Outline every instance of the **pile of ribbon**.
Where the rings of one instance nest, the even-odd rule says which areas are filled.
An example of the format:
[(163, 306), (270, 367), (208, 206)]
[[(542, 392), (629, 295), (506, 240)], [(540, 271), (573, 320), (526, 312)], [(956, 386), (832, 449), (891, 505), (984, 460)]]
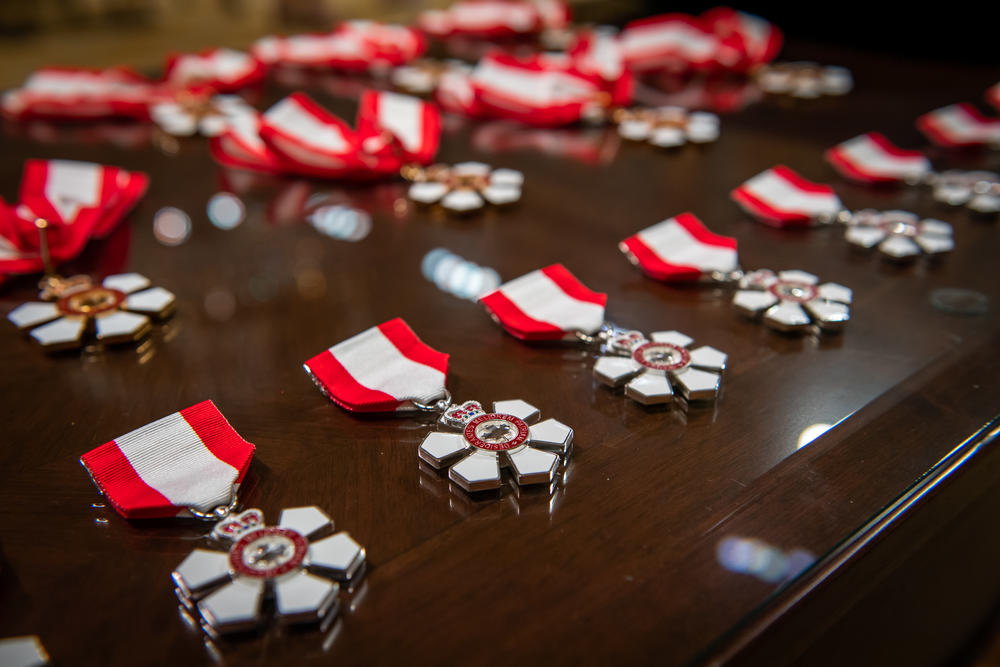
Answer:
[[(148, 188), (148, 178), (145, 174), (93, 163), (55, 160), (30, 160), (25, 163), (18, 203), (9, 204), (0, 199), (0, 282), (6, 275), (32, 273), (45, 269), (41, 244), (46, 243), (53, 266), (68, 261), (80, 255), (90, 238), (106, 238), (133, 208)], [(45, 221), (44, 233), (36, 223), (40, 218)]]
[(175, 100), (178, 96), (191, 91), (218, 93), (234, 92), (262, 81), (266, 73), (265, 65), (252, 55), (229, 49), (213, 49), (195, 54), (175, 54), (167, 58), (162, 79), (156, 80), (145, 77), (129, 68), (117, 67), (102, 70), (72, 67), (50, 67), (37, 70), (30, 75), (21, 87), (6, 92), (0, 100), (0, 112), (16, 120), (42, 119), (83, 121), (108, 118), (149, 119), (154, 105)]
[(440, 136), (440, 115), (434, 105), (416, 98), (389, 92), (367, 91), (362, 94), (354, 128), (301, 92), (294, 93), (278, 102), (265, 112), (246, 116), (210, 142), (212, 155), (221, 165), (271, 173), (283, 173), (325, 178), (372, 180), (398, 173), (407, 164), (430, 164), (437, 152)]

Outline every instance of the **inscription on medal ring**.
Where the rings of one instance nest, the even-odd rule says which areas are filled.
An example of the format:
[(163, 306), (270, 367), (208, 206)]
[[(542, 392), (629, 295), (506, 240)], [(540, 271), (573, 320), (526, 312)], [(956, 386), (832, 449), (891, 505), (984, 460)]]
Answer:
[(691, 359), (690, 354), (685, 348), (665, 342), (649, 342), (637, 347), (633, 353), (633, 359), (644, 367), (661, 371), (674, 371), (679, 370), (687, 366)]
[(299, 567), (305, 559), (308, 547), (305, 538), (296, 531), (278, 527), (267, 527), (250, 531), (241, 537), (231, 549), (229, 559), (232, 570), (241, 575), (258, 578), (270, 578), (282, 575)]
[(467, 423), (464, 432), (464, 437), (469, 443), (478, 448), (493, 451), (505, 451), (518, 447), (527, 441), (529, 433), (527, 424), (522, 420), (511, 415), (492, 413), (478, 416)]
[(816, 287), (808, 283), (792, 281), (778, 281), (769, 287), (769, 291), (780, 299), (786, 301), (800, 303), (804, 303), (815, 299), (818, 294)]

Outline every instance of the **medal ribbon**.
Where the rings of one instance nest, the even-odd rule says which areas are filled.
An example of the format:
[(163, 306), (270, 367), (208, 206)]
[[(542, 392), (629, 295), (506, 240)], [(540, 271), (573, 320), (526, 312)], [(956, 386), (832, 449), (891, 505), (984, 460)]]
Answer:
[(395, 318), (338, 343), (305, 362), (304, 367), (317, 386), (327, 397), (347, 410), (358, 412), (380, 412), (416, 409), (414, 403), (429, 404), (446, 395), (445, 386), (449, 356), (432, 348), (421, 341), (404, 320)]
[(603, 325), (607, 295), (590, 290), (561, 264), (555, 264), (532, 272), (501, 285), (497, 290), (480, 298), (481, 302), (494, 319), (510, 333), (521, 340), (548, 340), (575, 339), (578, 332), (589, 335), (598, 331)]
[(751, 178), (731, 192), (731, 198), (748, 213), (760, 221), (776, 227), (807, 226), (826, 219), (832, 220), (844, 207), (830, 186), (808, 181), (787, 167), (778, 165)]
[(95, 483), (115, 509), (126, 518), (160, 518), (186, 515), (189, 508), (205, 513), (231, 502), (235, 486), (241, 482), (251, 461), (255, 448), (238, 434), (209, 399), (141, 427), (87, 452), (80, 459)]
[(691, 213), (682, 213), (643, 230), (621, 242), (619, 247), (629, 260), (652, 278), (669, 282), (688, 282), (711, 278), (715, 273), (729, 274), (739, 269), (736, 239), (719, 235), (708, 230), (700, 220)]
[(968, 147), (1000, 144), (1000, 118), (991, 118), (986, 116), (970, 104), (961, 103), (947, 106), (927, 113), (917, 119), (916, 126), (929, 139), (936, 144), (947, 147)]
[(383, 67), (396, 67), (416, 59), (426, 50), (426, 41), (419, 32), (406, 26), (385, 24), (369, 21), (349, 21), (341, 24), (332, 32), (324, 34), (304, 34), (287, 37), (269, 36), (258, 40), (252, 48), (252, 54), (269, 65), (282, 64), (310, 67), (320, 67), (352, 72), (362, 72)]
[(410, 163), (429, 164), (438, 150), (440, 134), (440, 115), (433, 105), (413, 97), (389, 92), (366, 91), (361, 95), (356, 130), (302, 93), (295, 93), (280, 101), (263, 114), (238, 123), (211, 142), (212, 156), (222, 164), (272, 172), (300, 174), (327, 178), (370, 179), (397, 173), (402, 166)]
[(226, 48), (208, 49), (200, 53), (175, 54), (168, 57), (165, 67), (164, 77), (167, 83), (174, 87), (185, 88), (192, 85), (206, 86), (219, 93), (231, 93), (260, 82), (266, 74), (266, 67), (261, 61), (247, 53)]
[(824, 155), (825, 159), (844, 177), (854, 181), (866, 183), (882, 183), (911, 182), (919, 181), (931, 171), (930, 161), (919, 151), (906, 150), (894, 145), (882, 134), (875, 132), (869, 132), (841, 143), (827, 150)]

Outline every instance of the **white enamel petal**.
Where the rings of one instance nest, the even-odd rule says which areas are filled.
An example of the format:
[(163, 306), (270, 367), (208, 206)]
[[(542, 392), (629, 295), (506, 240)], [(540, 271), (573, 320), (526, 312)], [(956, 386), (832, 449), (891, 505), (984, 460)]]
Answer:
[(523, 446), (507, 453), (516, 481), (520, 485), (552, 483), (559, 465), (560, 457), (553, 452), (545, 451), (528, 446)]
[(829, 282), (819, 286), (817, 289), (818, 295), (823, 299), (848, 304), (852, 302), (853, 293), (851, 289), (840, 284)]
[(850, 318), (850, 312), (849, 308), (846, 304), (837, 302), (817, 300), (819, 299), (805, 303), (804, 306), (813, 317), (814, 321), (824, 330), (831, 330), (835, 331), (843, 328)]
[(691, 364), (699, 368), (713, 370), (720, 372), (725, 369), (728, 355), (710, 346), (702, 346), (690, 352), (691, 360)]
[(481, 194), (489, 203), (499, 206), (513, 203), (518, 201), (521, 196), (521, 186), (496, 184), (492, 183), (482, 189)]
[(294, 530), (307, 538), (320, 530), (332, 525), (330, 517), (316, 506), (303, 506), (305, 507), (289, 508), (282, 511), (278, 525), (282, 528)]
[(161, 287), (153, 287), (153, 288), (129, 295), (124, 301), (123, 306), (126, 309), (159, 316), (169, 311), (173, 306), (176, 300), (175, 296), (172, 292)]
[(692, 338), (678, 331), (659, 331), (650, 333), (650, 339), (655, 342), (660, 342), (672, 344), (681, 347), (686, 347), (693, 342)]
[(740, 288), (745, 289), (750, 287), (765, 288), (774, 284), (778, 279), (772, 270), (765, 269), (760, 269), (747, 273), (744, 277), (740, 279)]
[(20, 329), (30, 328), (59, 317), (60, 312), (55, 304), (42, 302), (28, 302), (17, 307), (8, 314), (7, 319)]
[(632, 380), (625, 386), (625, 395), (644, 405), (650, 405), (668, 402), (673, 399), (673, 389), (665, 374), (656, 372), (645, 371)]
[(194, 595), (229, 578), (229, 553), (202, 549), (195, 549), (175, 569), (172, 576), (178, 587), (188, 596)]
[(953, 234), (953, 227), (949, 223), (936, 219), (926, 219), (920, 222), (920, 235), (931, 234), (929, 235), (952, 236)]
[(733, 304), (741, 311), (749, 315), (754, 315), (772, 306), (778, 302), (778, 298), (769, 291), (757, 290), (741, 290), (736, 292), (733, 298)]
[(1000, 212), (1000, 196), (984, 194), (975, 196), (966, 204), (969, 208), (979, 213), (986, 214), (991, 214)]
[(805, 271), (797, 270), (786, 270), (784, 271), (779, 271), (778, 274), (780, 280), (814, 285), (818, 283), (818, 277)]
[(416, 182), (411, 185), (408, 191), (408, 197), (414, 201), (425, 204), (432, 204), (440, 200), (450, 190), (446, 184), (434, 181), (429, 181), (425, 182)]
[(183, 136), (190, 136), (196, 134), (198, 127), (198, 123), (194, 116), (182, 110), (175, 111), (161, 111), (155, 119), (155, 121), (163, 130), (172, 135)]
[(533, 446), (553, 450), (561, 455), (565, 455), (571, 447), (574, 433), (571, 428), (555, 419), (548, 419), (530, 427), (530, 441)]
[(484, 205), (484, 201), (480, 194), (473, 190), (469, 189), (460, 189), (449, 192), (442, 198), (441, 203), (447, 209), (458, 212), (466, 212), (478, 209)]
[(805, 327), (810, 324), (810, 318), (800, 305), (794, 302), (781, 302), (765, 311), (764, 319), (766, 323), (776, 329), (783, 331), (794, 331)]
[(609, 356), (603, 356), (596, 361), (593, 370), (595, 376), (609, 386), (616, 387), (621, 385), (641, 370), (642, 366), (631, 357)]
[(469, 161), (456, 164), (452, 166), (452, 171), (455, 175), (462, 176), (488, 176), (491, 171), (491, 167), (487, 164), (480, 162)]
[(694, 143), (707, 143), (716, 141), (720, 135), (719, 119), (716, 115), (703, 112), (695, 112), (690, 115), (688, 124), (686, 128), (686, 133), (688, 140)]
[(477, 491), (498, 488), (501, 484), (499, 462), (496, 452), (476, 449), (470, 455), (453, 465), (449, 470), (449, 478), (464, 489), (468, 491)]
[(520, 399), (514, 399), (493, 402), (493, 409), (495, 413), (512, 415), (527, 422), (533, 421), (539, 417), (540, 411), (534, 406)]
[(938, 201), (957, 206), (966, 203), (972, 198), (974, 194), (971, 188), (964, 185), (943, 183), (935, 186), (932, 192), (934, 199)]
[(522, 186), (524, 181), (524, 176), (522, 172), (507, 168), (500, 168), (493, 171), (490, 175), (490, 183), (496, 185)]
[(257, 626), (261, 620), (260, 607), (264, 589), (264, 580), (242, 576), (209, 595), (198, 603), (199, 610), (206, 623), (221, 633), (234, 632), (251, 629)]
[(201, 119), (198, 128), (200, 133), (205, 136), (212, 137), (220, 135), (228, 129), (230, 125), (230, 121), (226, 117), (218, 115), (210, 115)]
[(63, 317), (31, 330), (30, 334), (37, 342), (46, 347), (53, 348), (71, 347), (79, 345), (86, 326), (86, 319), (81, 317)]
[(31, 635), (0, 639), (0, 665), (7, 667), (43, 667), (51, 664), (49, 655), (37, 636)]
[(638, 141), (647, 139), (650, 135), (652, 125), (648, 121), (638, 120), (626, 120), (618, 125), (618, 133), (624, 138), (629, 140)]
[(907, 237), (899, 235), (892, 235), (887, 238), (878, 246), (880, 251), (887, 256), (894, 259), (905, 259), (915, 257), (921, 253), (920, 248), (915, 241)]
[(151, 281), (146, 277), (137, 273), (125, 273), (121, 274), (110, 275), (103, 280), (102, 285), (108, 288), (117, 290), (122, 292), (128, 294), (147, 288), (151, 285)]
[(461, 434), (434, 431), (426, 436), (418, 449), (418, 457), (438, 469), (446, 464), (450, 459), (466, 450), (469, 446)]
[(673, 379), (678, 387), (679, 393), (690, 401), (713, 400), (718, 394), (720, 383), (720, 376), (716, 373), (688, 367), (673, 374)]
[(108, 342), (135, 340), (142, 336), (148, 329), (150, 325), (150, 319), (144, 315), (136, 314), (123, 311), (114, 311), (96, 318), (96, 336), (98, 340)]
[(275, 582), (274, 587), (276, 614), (279, 619), (286, 623), (302, 623), (315, 621), (326, 617), (338, 602), (339, 586), (335, 583), (300, 570), (292, 575), (282, 577)]
[(832, 95), (842, 95), (851, 91), (853, 87), (853, 78), (850, 71), (846, 68), (833, 66), (828, 66), (823, 69), (820, 86), (825, 94)]
[(948, 252), (954, 249), (954, 242), (951, 237), (943, 236), (921, 234), (914, 239), (924, 252), (930, 254), (935, 254)]
[(849, 242), (860, 247), (867, 248), (872, 248), (886, 237), (886, 232), (879, 227), (859, 226), (850, 226), (845, 231), (845, 239)]
[(364, 549), (347, 532), (342, 532), (312, 543), (309, 547), (309, 567), (316, 567), (328, 572), (335, 578), (341, 581), (348, 582), (354, 578), (364, 564), (366, 555)]
[(674, 147), (683, 145), (686, 141), (686, 136), (683, 129), (675, 127), (660, 127), (654, 128), (649, 139), (650, 143), (659, 147)]

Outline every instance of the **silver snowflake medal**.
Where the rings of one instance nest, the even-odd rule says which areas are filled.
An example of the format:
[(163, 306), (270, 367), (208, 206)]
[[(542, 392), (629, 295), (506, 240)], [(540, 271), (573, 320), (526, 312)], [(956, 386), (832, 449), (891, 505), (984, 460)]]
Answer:
[(936, 201), (955, 206), (964, 206), (978, 213), (989, 214), (1000, 212), (1000, 173), (985, 171), (948, 170), (937, 174), (930, 175), (927, 180), (932, 189), (932, 195)]
[(99, 342), (112, 344), (137, 341), (149, 334), (152, 328), (152, 321), (165, 319), (173, 313), (176, 299), (173, 293), (161, 287), (153, 287), (149, 279), (137, 272), (107, 276), (98, 286), (86, 278), (78, 276), (67, 280), (52, 275), (44, 280), (40, 297), (48, 301), (24, 303), (10, 312), (7, 317), (20, 330), (29, 331), (31, 338), (49, 352), (81, 347), (89, 336)]
[(441, 78), (449, 73), (470, 74), (473, 68), (462, 61), (451, 59), (441, 61), (429, 59), (419, 59), (407, 64), (394, 68), (390, 75), (390, 81), (396, 88), (411, 94), (426, 95), (433, 93), (437, 88)]
[(616, 333), (605, 345), (606, 353), (597, 360), (594, 366), (594, 374), (600, 381), (614, 388), (624, 386), (626, 396), (644, 405), (653, 405), (671, 402), (678, 396), (690, 402), (713, 401), (719, 396), (722, 374), (726, 366), (727, 354), (707, 345), (691, 349), (692, 338), (677, 331), (653, 332), (647, 337), (636, 331)]
[(612, 113), (612, 118), (617, 125), (619, 136), (632, 141), (646, 141), (653, 145), (666, 148), (681, 146), (686, 143), (711, 143), (719, 138), (719, 118), (714, 114), (706, 112), (690, 111), (682, 107), (667, 106), (654, 108), (618, 109)]
[(740, 289), (734, 294), (733, 305), (740, 312), (752, 318), (759, 318), (768, 326), (781, 332), (800, 333), (816, 329), (821, 332), (830, 333), (841, 331), (850, 318), (850, 304), (852, 300), (852, 291), (847, 287), (831, 282), (821, 284), (815, 275), (799, 270), (787, 270), (776, 273), (765, 268), (747, 274), (740, 280)]
[(539, 418), (539, 410), (521, 399), (494, 402), (492, 412), (486, 412), (478, 402), (470, 401), (446, 409), (438, 421), (450, 431), (435, 431), (426, 436), (418, 448), (418, 457), (435, 469), (448, 469), (449, 479), (467, 492), (474, 492), (498, 489), (502, 484), (501, 469), (507, 469), (518, 486), (554, 484), (559, 469), (572, 448), (573, 430), (557, 420), (549, 419), (536, 423)]
[(235, 123), (254, 114), (255, 110), (240, 97), (235, 95), (222, 95), (200, 94), (190, 91), (181, 91), (173, 101), (167, 101), (154, 104), (150, 107), (150, 117), (164, 132), (176, 136), (192, 136), (198, 134), (209, 137), (219, 136)]
[(766, 93), (784, 95), (805, 99), (817, 98), (823, 96), (838, 96), (846, 94), (853, 89), (853, 77), (848, 69), (836, 66), (823, 66), (813, 62), (780, 62), (761, 66), (755, 73), (756, 84)]
[(261, 510), (251, 509), (220, 521), (212, 531), (212, 537), (232, 543), (228, 552), (195, 548), (172, 573), (177, 595), (181, 602), (201, 616), (204, 629), (211, 633), (225, 634), (256, 629), (264, 622), (269, 601), (273, 601), (274, 615), (279, 622), (286, 624), (311, 623), (335, 616), (339, 608), (339, 582), (349, 584), (364, 574), (365, 550), (345, 532), (318, 537), (333, 530), (331, 519), (316, 506), (289, 508), (282, 512), (277, 526), (266, 526)]
[(402, 171), (402, 176), (412, 182), (407, 195), (412, 201), (426, 205), (438, 204), (448, 211), (456, 213), (468, 213), (481, 209), (488, 203), (497, 206), (510, 205), (520, 200), (524, 178), (521, 172), (510, 169), (493, 169), (489, 165), (478, 162), (464, 162), (452, 166), (436, 165), (429, 167), (407, 166)]
[(852, 214), (846, 224), (845, 239), (857, 247), (867, 249), (876, 248), (887, 259), (898, 261), (912, 260), (921, 255), (935, 256), (950, 252), (954, 247), (952, 226), (942, 221), (934, 219), (921, 219), (913, 213), (895, 210), (882, 212), (869, 209), (865, 209)]

